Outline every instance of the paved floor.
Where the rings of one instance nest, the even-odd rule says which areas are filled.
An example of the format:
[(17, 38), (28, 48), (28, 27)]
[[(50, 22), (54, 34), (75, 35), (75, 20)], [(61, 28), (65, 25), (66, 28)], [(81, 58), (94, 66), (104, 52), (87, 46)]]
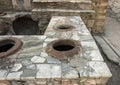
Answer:
[[(115, 50), (116, 48), (118, 52), (119, 50), (119, 53), (120, 53), (120, 26), (120, 22), (117, 22), (114, 18), (106, 17), (106, 20), (104, 28), (105, 29), (104, 33), (105, 31), (105, 37), (115, 48)], [(120, 55), (119, 54), (119, 57)]]
[[(107, 38), (112, 45), (117, 49), (118, 49), (119, 52), (120, 50), (120, 23), (115, 20), (115, 19), (108, 17), (106, 17), (105, 28), (104, 26), (105, 32), (105, 38)], [(120, 66), (117, 65), (107, 59), (106, 55), (102, 53), (105, 61), (108, 65), (109, 69), (110, 67), (110, 72), (111, 70), (113, 77), (112, 75), (112, 79), (111, 77), (107, 84), (108, 85), (120, 85)]]
[(103, 54), (104, 59), (108, 66), (112, 74), (112, 76), (109, 80), (106, 85), (120, 85), (120, 66), (117, 65), (111, 62), (107, 59), (106, 55)]

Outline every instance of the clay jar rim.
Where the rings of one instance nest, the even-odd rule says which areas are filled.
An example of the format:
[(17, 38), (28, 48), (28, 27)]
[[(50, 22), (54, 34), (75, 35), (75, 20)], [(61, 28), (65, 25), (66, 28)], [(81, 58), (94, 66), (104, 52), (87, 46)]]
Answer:
[(15, 44), (9, 49), (9, 50), (5, 52), (1, 52), (0, 54), (0, 58), (8, 57), (9, 56), (19, 51), (23, 44), (23, 43), (20, 39), (13, 37), (9, 37), (11, 38), (7, 38), (0, 40), (0, 45), (3, 43), (10, 43), (8, 42), (12, 43), (11, 42)]
[(3, 12), (0, 12), (0, 16), (3, 16), (7, 14), (8, 13)]
[[(75, 40), (69, 39), (58, 39), (60, 40), (55, 40), (47, 44), (47, 48), (46, 46), (45, 50), (47, 54), (48, 52), (48, 56), (49, 55), (56, 58), (61, 59), (66, 59), (74, 56), (75, 55), (79, 54), (81, 51), (81, 47), (80, 42)], [(55, 49), (54, 50), (54, 46), (57, 42), (58, 44), (60, 42), (64, 42), (62, 43), (66, 42), (68, 42), (64, 44), (67, 45), (69, 45), (73, 46), (73, 48), (67, 51), (59, 51)], [(67, 43), (68, 43), (69, 44), (67, 44)]]
[(73, 25), (69, 24), (59, 24), (57, 25), (56, 25), (52, 28), (55, 29), (57, 31), (62, 32), (71, 31), (75, 29), (75, 27)]

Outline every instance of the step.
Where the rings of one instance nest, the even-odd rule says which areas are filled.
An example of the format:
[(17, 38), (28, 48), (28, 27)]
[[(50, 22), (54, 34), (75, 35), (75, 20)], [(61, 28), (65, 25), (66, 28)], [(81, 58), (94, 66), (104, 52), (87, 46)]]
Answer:
[(31, 11), (33, 12), (52, 12), (56, 13), (54, 12), (64, 13), (62, 12), (69, 13), (77, 13), (86, 12), (95, 13), (95, 11), (93, 10), (73, 10), (61, 9), (46, 9), (36, 8)]
[(62, 9), (75, 9), (88, 10), (93, 9), (92, 2), (91, 0), (83, 0), (85, 1), (81, 0), (33, 0), (33, 8), (41, 8), (46, 9), (44, 8), (48, 9), (47, 8)]
[(84, 18), (87, 18), (85, 17), (92, 19), (94, 19), (95, 18), (94, 13), (95, 15), (95, 11), (93, 10), (73, 10), (59, 9), (39, 9), (41, 8), (37, 9), (38, 8), (32, 10), (32, 18), (36, 20), (36, 19), (45, 18), (51, 18), (53, 16), (80, 16)]
[(72, 3), (77, 2), (82, 2), (91, 3), (93, 1), (89, 0), (33, 0), (33, 2), (74, 2)]

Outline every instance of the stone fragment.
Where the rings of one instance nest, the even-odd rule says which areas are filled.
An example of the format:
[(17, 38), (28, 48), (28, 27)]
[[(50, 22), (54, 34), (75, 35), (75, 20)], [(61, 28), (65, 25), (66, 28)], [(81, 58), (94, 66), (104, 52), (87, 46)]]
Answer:
[(0, 81), (0, 85), (10, 85), (10, 82), (6, 81)]
[(83, 84), (86, 85), (96, 85), (96, 81), (93, 79), (89, 79)]
[(80, 40), (80, 36), (76, 35), (73, 35), (71, 38), (71, 39)]
[(79, 76), (77, 71), (73, 69), (73, 70), (68, 71), (66, 74), (62, 74), (62, 78), (78, 78)]
[(61, 62), (57, 59), (50, 57), (47, 58), (47, 63), (55, 64), (53, 63), (57, 64), (60, 64)]
[(19, 71), (21, 72), (17, 72), (9, 73), (6, 78), (8, 80), (20, 80), (20, 76), (22, 75), (23, 71)]
[(38, 64), (37, 67), (37, 71), (38, 69), (36, 78), (61, 78), (61, 66), (60, 65), (48, 64)]
[(34, 81), (27, 81), (27, 84), (30, 85), (36, 85)]
[(32, 62), (28, 60), (23, 60), (22, 62), (23, 66), (27, 66), (32, 64)]
[(40, 80), (36, 80), (35, 83), (35, 84), (40, 85), (46, 85), (47, 84), (47, 80), (45, 79), (38, 79)]
[(69, 64), (62, 63), (62, 78), (78, 78), (78, 71), (77, 73), (76, 69), (72, 68)]
[(6, 70), (0, 70), (0, 80), (4, 80), (7, 75), (8, 71)]
[(18, 63), (14, 64), (13, 69), (12, 67), (11, 71), (17, 71), (21, 69), (22, 68), (22, 64), (21, 63)]
[(42, 57), (38, 56), (35, 56), (30, 60), (34, 63), (44, 63), (46, 59)]
[(47, 46), (47, 43), (43, 43), (43, 48)]
[(32, 64), (27, 66), (26, 67), (26, 68), (31, 70), (35, 70), (36, 68), (34, 64)]
[(25, 69), (24, 68), (23, 73), (21, 76), (21, 79), (26, 80), (34, 80), (36, 75), (37, 70), (33, 70)]
[(41, 57), (46, 57), (44, 58), (48, 57), (48, 54), (44, 52), (41, 52)]
[(38, 37), (40, 40), (45, 40), (46, 38), (46, 36), (42, 36)]

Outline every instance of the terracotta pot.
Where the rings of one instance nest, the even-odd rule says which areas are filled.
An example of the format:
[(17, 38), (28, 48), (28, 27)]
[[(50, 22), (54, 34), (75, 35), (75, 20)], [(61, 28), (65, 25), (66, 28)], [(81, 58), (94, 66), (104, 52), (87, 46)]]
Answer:
[(3, 16), (7, 14), (8, 13), (3, 12), (0, 12), (0, 16)]

